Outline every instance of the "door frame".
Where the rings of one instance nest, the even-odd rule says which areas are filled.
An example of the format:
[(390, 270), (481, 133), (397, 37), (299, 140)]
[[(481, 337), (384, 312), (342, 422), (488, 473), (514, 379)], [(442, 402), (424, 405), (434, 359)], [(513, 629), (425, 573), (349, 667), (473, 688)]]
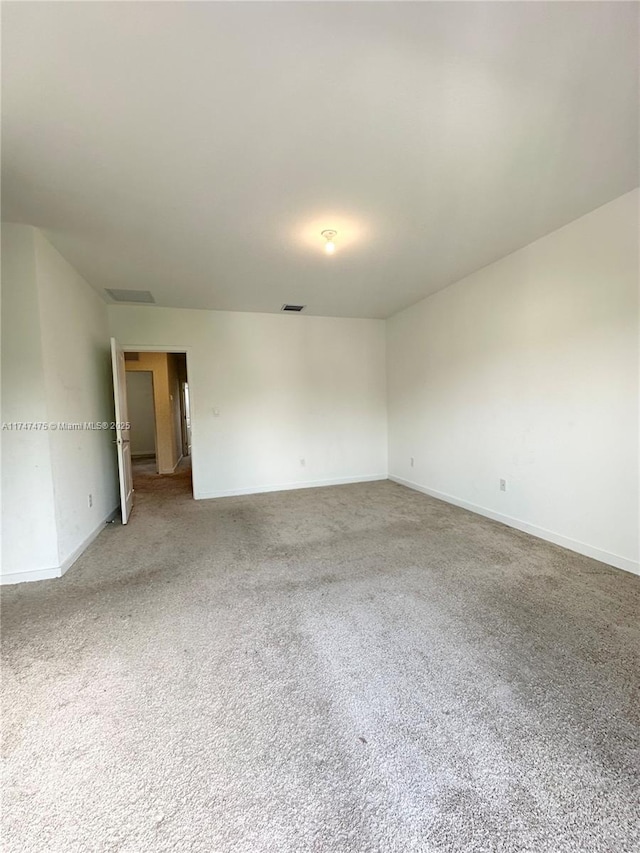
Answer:
[(182, 452), (184, 456), (186, 451), (191, 456), (191, 410), (189, 396), (189, 392), (188, 371), (187, 373), (187, 380), (180, 380), (180, 392), (181, 424)]
[(189, 384), (190, 396), (191, 432), (191, 464), (192, 496), (195, 500), (196, 492), (195, 484), (196, 478), (196, 438), (197, 430), (194, 430), (194, 415), (195, 409), (193, 401), (191, 373), (191, 365), (193, 361), (193, 347), (189, 346), (155, 344), (156, 345), (142, 345), (128, 344), (120, 343), (120, 348), (125, 352), (147, 352), (170, 353), (184, 353), (186, 357), (187, 369), (187, 380)]
[(133, 510), (133, 484), (132, 463), (130, 439), (130, 429), (128, 421), (128, 402), (126, 378), (125, 352), (118, 342), (116, 338), (112, 336), (110, 342), (113, 387), (114, 391), (115, 433), (115, 443), (117, 447), (117, 461), (122, 525), (126, 525)]

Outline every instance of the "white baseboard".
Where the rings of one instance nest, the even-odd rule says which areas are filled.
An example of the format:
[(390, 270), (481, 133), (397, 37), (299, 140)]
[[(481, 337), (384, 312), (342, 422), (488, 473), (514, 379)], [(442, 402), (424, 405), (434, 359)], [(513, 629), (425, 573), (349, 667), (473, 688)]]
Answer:
[(302, 489), (323, 487), (337, 485), (386, 480), (388, 474), (372, 474), (352, 477), (270, 485), (262, 486), (253, 486), (240, 489), (210, 492), (194, 491), (194, 498), (198, 500), (257, 494), (261, 493)]
[(56, 567), (19, 572), (7, 573), (0, 575), (0, 585), (9, 585), (27, 582), (52, 579), (61, 577), (61, 570), (59, 566)]
[(73, 551), (63, 560), (59, 566), (43, 569), (9, 573), (0, 575), (0, 585), (6, 585), (43, 580), (53, 579), (62, 577), (81, 555), (103, 530), (106, 524), (119, 513), (119, 507), (110, 512)]
[(636, 561), (608, 552), (598, 548), (537, 526), (474, 504), (465, 500), (422, 486), (417, 483), (389, 474), (389, 479), (399, 484), (420, 492), (442, 501), (447, 502), (547, 541), (614, 567), (636, 574), (640, 574), (640, 563)]
[(73, 564), (96, 538), (102, 531), (107, 523), (111, 521), (119, 512), (119, 506), (107, 514), (103, 519), (94, 529), (74, 550), (74, 551), (63, 560), (60, 566), (60, 576), (64, 575)]

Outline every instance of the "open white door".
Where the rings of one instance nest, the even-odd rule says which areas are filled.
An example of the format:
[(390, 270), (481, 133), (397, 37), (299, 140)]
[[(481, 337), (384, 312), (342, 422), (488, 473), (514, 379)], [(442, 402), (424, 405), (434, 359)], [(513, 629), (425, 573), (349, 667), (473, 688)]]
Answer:
[(124, 353), (117, 343), (115, 338), (111, 338), (112, 366), (115, 404), (116, 438), (120, 488), (122, 523), (126, 524), (131, 513), (133, 500), (133, 485), (130, 434), (130, 430), (124, 426), (128, 423), (128, 409), (126, 391), (126, 377)]

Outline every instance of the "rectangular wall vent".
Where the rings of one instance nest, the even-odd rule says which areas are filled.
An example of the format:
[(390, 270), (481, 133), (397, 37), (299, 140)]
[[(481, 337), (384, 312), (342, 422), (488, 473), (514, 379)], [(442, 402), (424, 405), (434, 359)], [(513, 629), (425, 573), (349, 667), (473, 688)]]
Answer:
[(138, 352), (126, 352), (125, 350), (124, 356), (125, 362), (130, 361), (139, 361), (140, 357)]
[(281, 309), (283, 312), (287, 312), (300, 313), (305, 307), (304, 305), (284, 304)]
[(138, 303), (155, 303), (155, 300), (150, 291), (139, 290), (115, 289), (105, 288), (106, 292), (110, 295), (113, 300), (117, 302)]

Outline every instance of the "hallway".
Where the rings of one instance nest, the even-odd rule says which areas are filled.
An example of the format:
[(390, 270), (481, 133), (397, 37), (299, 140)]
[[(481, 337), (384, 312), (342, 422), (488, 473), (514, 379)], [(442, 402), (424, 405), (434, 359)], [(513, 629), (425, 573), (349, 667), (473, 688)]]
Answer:
[(171, 494), (192, 496), (192, 474), (191, 457), (183, 457), (178, 464), (176, 471), (172, 474), (157, 474), (155, 457), (145, 457), (143, 458), (133, 459), (132, 467), (134, 488), (134, 508), (137, 501), (146, 494), (161, 493), (166, 496)]

